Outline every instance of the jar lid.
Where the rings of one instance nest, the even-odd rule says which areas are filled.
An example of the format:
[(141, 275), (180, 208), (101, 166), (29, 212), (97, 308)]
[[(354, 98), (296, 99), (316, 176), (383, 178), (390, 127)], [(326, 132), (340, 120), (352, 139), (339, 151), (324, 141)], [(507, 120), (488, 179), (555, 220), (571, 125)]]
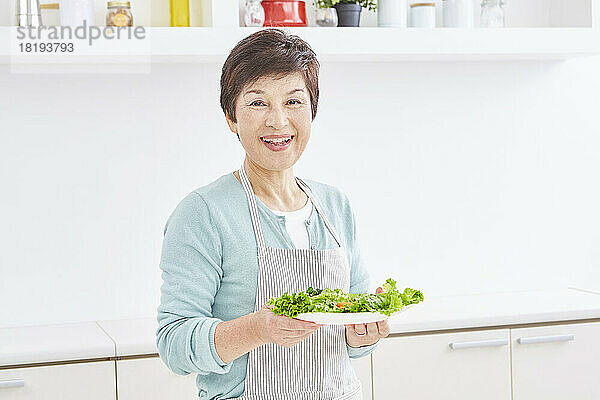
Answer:
[(107, 7), (130, 7), (130, 2), (128, 1), (109, 1)]
[(437, 5), (434, 3), (414, 3), (410, 4), (411, 9), (413, 7), (420, 7), (425, 6), (434, 7)]

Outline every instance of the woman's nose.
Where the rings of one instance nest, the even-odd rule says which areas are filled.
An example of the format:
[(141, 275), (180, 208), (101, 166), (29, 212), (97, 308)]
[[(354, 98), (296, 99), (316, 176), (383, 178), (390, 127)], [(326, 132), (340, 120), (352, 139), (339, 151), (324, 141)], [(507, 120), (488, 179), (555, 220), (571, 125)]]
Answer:
[(266, 125), (275, 129), (279, 130), (286, 126), (288, 122), (287, 114), (286, 114), (285, 110), (279, 107), (274, 107), (269, 110), (266, 120)]

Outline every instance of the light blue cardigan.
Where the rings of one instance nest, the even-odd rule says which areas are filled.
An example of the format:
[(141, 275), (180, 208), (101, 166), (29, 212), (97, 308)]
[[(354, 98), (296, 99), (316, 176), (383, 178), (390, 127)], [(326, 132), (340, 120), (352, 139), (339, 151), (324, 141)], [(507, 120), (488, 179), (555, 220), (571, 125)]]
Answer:
[[(177, 206), (166, 223), (160, 263), (163, 281), (157, 317), (159, 326), (156, 333), (156, 342), (160, 357), (170, 370), (179, 375), (198, 373), (196, 380), (199, 399), (223, 399), (239, 397), (243, 394), (248, 353), (226, 364), (218, 356), (214, 343), (214, 329), (219, 322), (234, 319), (253, 312), (256, 296), (258, 273), (257, 248), (248, 205), (243, 187), (233, 174), (229, 173), (187, 195)], [(310, 188), (342, 240), (351, 268), (350, 293), (369, 292), (369, 274), (363, 262), (356, 240), (355, 218), (347, 197), (335, 187), (307, 179), (303, 179)], [(285, 217), (275, 214), (256, 196), (259, 215), (262, 223), (266, 247), (295, 248), (285, 228)], [(308, 227), (310, 243), (320, 249), (332, 248), (338, 246), (314, 207)], [(347, 347), (350, 358), (364, 357), (375, 349), (376, 345), (357, 348)]]

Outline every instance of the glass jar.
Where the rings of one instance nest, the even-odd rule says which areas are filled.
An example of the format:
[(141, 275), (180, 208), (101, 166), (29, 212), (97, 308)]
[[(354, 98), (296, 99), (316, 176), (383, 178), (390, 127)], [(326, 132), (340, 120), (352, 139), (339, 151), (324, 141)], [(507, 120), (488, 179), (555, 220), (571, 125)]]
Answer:
[(129, 1), (108, 1), (107, 7), (106, 26), (114, 26), (118, 27), (133, 26), (133, 16), (131, 12), (131, 7)]
[(265, 21), (265, 13), (260, 0), (246, 0), (244, 18), (245, 26), (250, 27), (262, 27)]
[(315, 17), (317, 25), (323, 27), (337, 27), (338, 23), (338, 19), (337, 12), (335, 8), (317, 8)]
[(504, 8), (505, 4), (504, 0), (483, 0), (481, 4), (481, 15), (480, 26), (483, 28), (501, 28), (505, 27), (505, 15)]

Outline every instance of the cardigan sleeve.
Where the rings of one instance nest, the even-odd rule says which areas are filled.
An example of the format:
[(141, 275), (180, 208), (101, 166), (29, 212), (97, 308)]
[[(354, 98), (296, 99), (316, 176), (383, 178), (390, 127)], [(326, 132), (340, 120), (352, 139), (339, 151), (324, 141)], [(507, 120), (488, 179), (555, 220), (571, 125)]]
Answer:
[[(359, 242), (357, 234), (356, 217), (354, 212), (350, 206), (347, 197), (346, 200), (351, 217), (352, 231), (352, 236), (350, 242), (350, 259), (349, 261), (351, 266), (350, 281), (350, 293), (364, 293), (369, 292), (370, 284), (370, 276), (365, 265), (364, 259), (361, 253)], [(363, 346), (356, 348), (346, 345), (348, 351), (349, 357), (354, 359), (363, 357), (374, 351), (379, 342), (376, 342), (375, 344)]]
[(212, 305), (220, 285), (223, 272), (221, 268), (222, 252), (220, 238), (214, 227), (208, 207), (200, 194), (192, 192), (180, 202), (167, 221), (165, 226), (160, 264), (163, 282), (161, 288), (160, 304), (157, 309), (158, 328), (156, 332), (156, 343), (160, 357), (171, 371), (180, 375), (195, 373), (206, 375), (210, 373), (225, 374), (231, 369), (232, 362), (224, 363), (219, 357), (214, 344), (214, 333), (216, 326), (221, 320), (212, 316)]

